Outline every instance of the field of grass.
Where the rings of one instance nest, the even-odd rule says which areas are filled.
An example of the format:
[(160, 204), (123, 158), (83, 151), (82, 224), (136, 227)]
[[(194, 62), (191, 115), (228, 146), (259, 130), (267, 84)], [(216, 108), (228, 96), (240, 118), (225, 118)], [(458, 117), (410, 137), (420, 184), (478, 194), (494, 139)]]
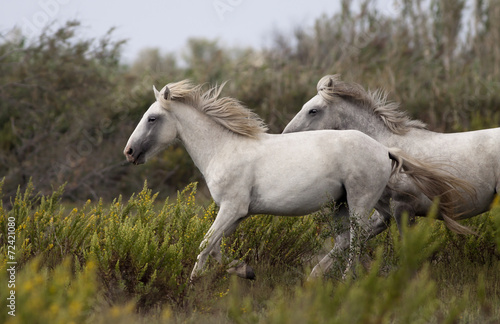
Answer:
[[(109, 204), (97, 201), (73, 207), (59, 202), (64, 188), (57, 189), (50, 196), (39, 196), (31, 184), (26, 191), (19, 191), (9, 210), (0, 205), (0, 283), (0, 299), (4, 305), (0, 317), (1, 323), (226, 323), (498, 323), (500, 315), (500, 205), (496, 204), (490, 212), (470, 220), (466, 223), (477, 230), (479, 236), (459, 236), (448, 231), (441, 222), (428, 218), (421, 220), (400, 238), (395, 225), (367, 245), (355, 275), (341, 281), (338, 271), (316, 282), (306, 282), (307, 275), (326, 242), (329, 229), (325, 216), (320, 214), (294, 218), (267, 216), (256, 216), (244, 222), (235, 234), (223, 241), (224, 259), (241, 258), (255, 268), (257, 280), (249, 281), (228, 275), (224, 267), (211, 260), (203, 276), (193, 284), (189, 284), (189, 275), (195, 261), (201, 239), (215, 217), (217, 207), (213, 204), (200, 205), (196, 200), (196, 184), (191, 184), (179, 193), (175, 201), (159, 202), (145, 184), (143, 191), (126, 200), (120, 197)], [(7, 304), (12, 296), (12, 289), (15, 293), (15, 317), (8, 314)], [(8, 262), (16, 262), (14, 276), (6, 270), (13, 266)], [(8, 280), (14, 280), (15, 288), (8, 289)]]

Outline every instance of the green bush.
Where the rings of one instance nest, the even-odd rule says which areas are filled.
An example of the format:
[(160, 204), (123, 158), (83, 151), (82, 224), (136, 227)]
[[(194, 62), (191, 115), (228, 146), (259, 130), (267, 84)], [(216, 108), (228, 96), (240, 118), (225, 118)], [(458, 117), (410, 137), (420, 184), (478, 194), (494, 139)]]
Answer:
[[(259, 321), (264, 323), (325, 322), (379, 323), (394, 322), (490, 322), (499, 316), (500, 299), (495, 293), (500, 290), (498, 249), (500, 245), (500, 208), (497, 200), (490, 212), (470, 220), (466, 223), (477, 230), (479, 236), (454, 236), (438, 221), (429, 218), (421, 219), (413, 229), (405, 229), (401, 239), (395, 225), (366, 246), (371, 261), (364, 260), (366, 267), (356, 266), (356, 278), (339, 281), (335, 276), (309, 283), (303, 283), (313, 263), (312, 258), (325, 243), (321, 230), (331, 234), (324, 217), (329, 213), (292, 218), (261, 215), (245, 220), (233, 235), (223, 240), (222, 251), (227, 260), (242, 259), (257, 270), (257, 281), (251, 283), (237, 278), (229, 280), (225, 267), (211, 261), (200, 280), (189, 286), (189, 276), (198, 253), (201, 240), (215, 218), (217, 207), (212, 203), (204, 207), (196, 202), (196, 184), (189, 185), (171, 202), (157, 203), (157, 197), (145, 184), (142, 191), (125, 202), (120, 197), (110, 204), (86, 202), (81, 208), (70, 208), (61, 202), (63, 186), (47, 196), (37, 194), (30, 183), (24, 192), (19, 190), (9, 209), (0, 204), (0, 277), (4, 283), (8, 281), (8, 246), (13, 242), (7, 238), (9, 219), (15, 218), (16, 304), (16, 317), (0, 314), (3, 323), (87, 322), (104, 323), (108, 321), (165, 323), (174, 322), (242, 323)], [(5, 300), (11, 292), (7, 289), (0, 289), (0, 298)]]
[(132, 197), (127, 204), (123, 204), (120, 199), (114, 201), (105, 213), (100, 205), (90, 217), (94, 217), (100, 229), (92, 232), (88, 249), (84, 253), (85, 259), (94, 258), (99, 266), (101, 278), (110, 292), (115, 291), (119, 294), (126, 293), (125, 297), (137, 299), (139, 307), (147, 307), (168, 301), (175, 304), (181, 303), (188, 287), (190, 271), (196, 259), (199, 244), (210, 224), (209, 220), (198, 216), (201, 208), (195, 205), (194, 196), (196, 189), (195, 185), (190, 185), (180, 193), (175, 204), (165, 203), (159, 212), (155, 212), (155, 195), (146, 187), (136, 197)]
[[(369, 245), (376, 250), (368, 270), (358, 265), (356, 278), (351, 277), (344, 281), (320, 279), (287, 289), (280, 287), (274, 291), (263, 309), (255, 306), (241, 282), (234, 282), (227, 296), (228, 322), (247, 323), (259, 322), (264, 323), (472, 323), (495, 323), (500, 315), (498, 307), (500, 300), (497, 293), (500, 286), (499, 264), (498, 259), (491, 265), (471, 267), (467, 261), (461, 267), (451, 267), (448, 262), (460, 264), (462, 256), (454, 253), (455, 248), (448, 245), (447, 229), (433, 219), (420, 219), (414, 228), (405, 228), (401, 239), (395, 225), (382, 237)], [(455, 277), (460, 276), (463, 271), (469, 279), (465, 282), (458, 282)], [(496, 206), (491, 212), (496, 222), (500, 215)], [(435, 260), (437, 254), (446, 254), (449, 260)], [(488, 231), (497, 232), (500, 227), (495, 223)], [(469, 249), (476, 249), (475, 245), (468, 246), (468, 240), (464, 240)], [(388, 262), (389, 257), (389, 269), (384, 269)]]
[[(0, 314), (0, 322), (14, 324), (32, 323), (36, 324), (55, 323), (82, 323), (92, 314), (97, 298), (98, 285), (96, 279), (96, 266), (94, 262), (88, 260), (85, 266), (75, 269), (75, 265), (70, 258), (66, 259), (52, 270), (43, 266), (42, 257), (37, 257), (24, 264), (21, 270), (16, 270), (15, 289), (15, 316), (7, 314), (10, 309), (6, 308)], [(0, 277), (1, 283), (6, 283), (8, 279), (6, 270), (10, 265), (5, 264), (5, 257), (1, 255)], [(10, 296), (10, 291), (4, 287), (0, 291), (0, 299), (5, 302)]]
[(226, 253), (235, 252), (235, 248), (245, 255), (245, 261), (251, 264), (262, 263), (281, 268), (285, 267), (298, 268), (310, 261), (322, 247), (323, 241), (319, 234), (312, 216), (298, 217), (282, 217), (267, 215), (257, 215), (243, 222), (232, 237), (228, 238)]
[[(101, 201), (94, 205), (89, 201), (80, 208), (71, 208), (69, 213), (60, 201), (64, 187), (58, 189), (48, 196), (36, 195), (33, 186), (30, 182), (24, 192), (18, 191), (9, 211), (0, 206), (0, 226), (2, 230), (0, 238), (0, 253), (7, 258), (7, 220), (14, 217), (16, 225), (16, 259), (19, 268), (36, 269), (29, 266), (36, 260), (37, 271), (46, 271), (60, 267), (64, 260), (71, 260), (76, 274), (91, 261), (95, 265), (97, 277), (104, 300), (111, 304), (133, 301), (137, 308), (146, 311), (168, 304), (174, 307), (184, 307), (189, 293), (189, 277), (199, 251), (199, 245), (217, 213), (217, 207), (213, 203), (204, 208), (195, 202), (196, 184), (191, 184), (178, 194), (175, 202), (171, 203), (167, 199), (163, 205), (156, 202), (156, 197), (146, 185), (140, 193), (123, 202), (121, 196), (107, 206)], [(285, 266), (298, 271), (304, 271), (304, 265), (321, 245), (311, 217), (293, 218), (266, 216), (256, 216), (244, 222), (234, 235), (224, 239), (222, 250), (227, 258), (243, 259), (252, 264), (263, 264), (277, 268)], [(208, 268), (208, 278), (212, 277), (224, 269), (217, 265)]]

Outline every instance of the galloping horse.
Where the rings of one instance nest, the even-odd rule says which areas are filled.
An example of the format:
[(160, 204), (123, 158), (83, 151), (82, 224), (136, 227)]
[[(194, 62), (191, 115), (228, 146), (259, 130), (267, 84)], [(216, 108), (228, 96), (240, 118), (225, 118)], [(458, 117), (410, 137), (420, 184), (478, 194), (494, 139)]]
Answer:
[[(200, 246), (201, 250), (191, 275), (191, 280), (199, 275), (209, 254), (221, 263), (220, 243), (223, 235), (230, 235), (241, 221), (251, 214), (304, 215), (318, 210), (331, 200), (348, 203), (340, 212), (344, 213), (367, 233), (363, 239), (372, 236), (369, 215), (386, 188), (393, 174), (411, 178), (430, 199), (439, 195), (443, 201), (453, 192), (454, 179), (438, 172), (433, 167), (410, 158), (397, 149), (389, 149), (363, 133), (356, 131), (334, 131), (328, 130), (281, 135), (266, 134), (267, 129), (260, 118), (233, 98), (225, 97), (219, 98), (222, 87), (214, 87), (203, 93), (201, 86), (194, 86), (186, 81), (166, 85), (161, 91), (154, 90), (156, 100), (145, 113), (127, 143), (124, 152), (128, 161), (135, 164), (141, 164), (177, 140), (181, 141), (203, 175), (213, 198), (219, 207), (218, 214)], [(316, 276), (329, 268), (333, 260), (329, 253), (314, 269), (312, 275)], [(353, 225), (335, 248), (346, 249), (355, 238)], [(251, 269), (243, 274), (249, 278), (254, 275)]]
[[(444, 162), (443, 166), (452, 175), (469, 183), (472, 190), (456, 202), (456, 212), (460, 219), (472, 217), (488, 210), (495, 196), (500, 191), (500, 128), (458, 133), (438, 133), (427, 130), (423, 122), (410, 119), (405, 112), (401, 111), (397, 103), (387, 101), (387, 94), (382, 91), (368, 92), (358, 84), (341, 81), (340, 75), (328, 75), (319, 80), (317, 86), (318, 94), (306, 103), (285, 128), (284, 133), (311, 130), (327, 129), (344, 130), (359, 130), (388, 147), (397, 146), (418, 160)], [(409, 212), (411, 220), (414, 216), (425, 216), (431, 204), (430, 200), (423, 196), (410, 180), (397, 183), (398, 191), (419, 197), (419, 199), (406, 199), (405, 195), (397, 194), (392, 196), (395, 206), (395, 217), (398, 222), (403, 211)], [(382, 219), (390, 220), (390, 214), (382, 213)], [(386, 225), (379, 223), (379, 229), (383, 230)]]

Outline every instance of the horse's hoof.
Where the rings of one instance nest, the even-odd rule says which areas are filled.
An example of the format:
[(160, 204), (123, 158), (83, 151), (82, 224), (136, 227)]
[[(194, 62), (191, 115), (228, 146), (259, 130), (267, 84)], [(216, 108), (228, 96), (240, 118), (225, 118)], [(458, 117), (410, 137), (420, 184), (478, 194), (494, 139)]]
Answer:
[(248, 265), (244, 263), (242, 263), (234, 267), (230, 268), (226, 271), (230, 274), (236, 274), (237, 276), (245, 279), (254, 280), (256, 279), (256, 276), (254, 270)]
[(197, 276), (191, 276), (189, 280), (189, 285), (192, 289), (194, 286), (196, 281), (198, 281), (199, 277)]

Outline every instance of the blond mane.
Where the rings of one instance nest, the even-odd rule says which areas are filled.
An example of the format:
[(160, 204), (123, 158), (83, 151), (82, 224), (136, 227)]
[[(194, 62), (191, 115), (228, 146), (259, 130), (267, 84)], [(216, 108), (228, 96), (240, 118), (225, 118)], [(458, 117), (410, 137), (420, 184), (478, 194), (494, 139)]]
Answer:
[(412, 128), (423, 129), (427, 127), (425, 123), (417, 120), (413, 120), (403, 111), (399, 109), (399, 103), (387, 100), (388, 93), (382, 90), (377, 90), (373, 92), (367, 91), (360, 85), (356, 83), (351, 83), (345, 82), (340, 79), (340, 74), (324, 76), (318, 83), (317, 87), (318, 93), (327, 102), (332, 103), (336, 97), (340, 97), (349, 99), (361, 106), (371, 110), (376, 115), (381, 118), (385, 125), (395, 134), (404, 135)]
[(169, 100), (180, 102), (194, 107), (208, 116), (218, 124), (237, 134), (253, 138), (257, 138), (259, 134), (267, 132), (267, 127), (261, 118), (256, 114), (244, 106), (236, 99), (229, 97), (218, 98), (225, 84), (219, 86), (215, 86), (206, 91), (203, 91), (203, 85), (193, 85), (188, 79), (174, 83), (167, 84), (160, 92), (158, 99), (163, 108), (169, 109), (168, 100), (164, 100), (164, 93), (167, 86), (171, 94)]

